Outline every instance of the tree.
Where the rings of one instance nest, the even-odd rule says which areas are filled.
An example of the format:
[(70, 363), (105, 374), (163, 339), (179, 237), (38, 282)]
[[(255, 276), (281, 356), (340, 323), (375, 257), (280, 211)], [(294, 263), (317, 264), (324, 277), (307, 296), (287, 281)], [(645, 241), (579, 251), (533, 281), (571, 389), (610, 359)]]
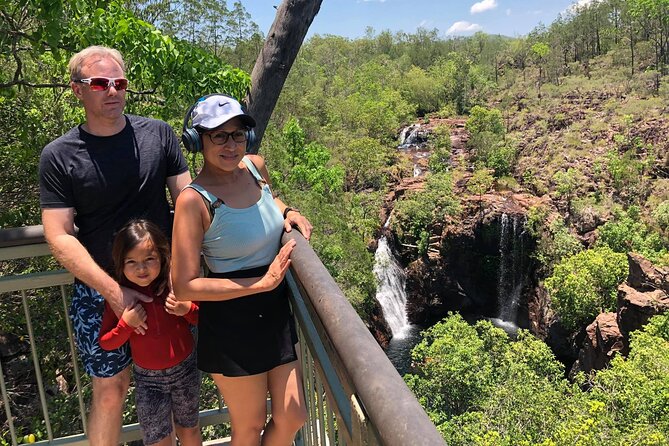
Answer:
[(627, 256), (621, 253), (617, 253), (607, 247), (601, 247), (583, 251), (565, 259), (555, 266), (553, 273), (544, 283), (551, 296), (551, 303), (563, 324), (569, 329), (576, 330), (591, 322), (600, 312), (609, 311), (614, 308), (617, 294), (617, 288), (627, 276), (628, 270)]
[(247, 97), (247, 103), (250, 114), (254, 116), (257, 123), (256, 131), (257, 141), (255, 146), (250, 148), (250, 152), (257, 153), (268, 122), (283, 86), (305, 36), (308, 28), (319, 10), (322, 0), (295, 0), (282, 2), (277, 9), (276, 17), (268, 33), (267, 39), (257, 59), (251, 75), (251, 89)]
[(543, 80), (544, 76), (543, 68), (547, 57), (550, 52), (549, 46), (545, 43), (541, 42), (536, 42), (538, 43), (533, 44), (531, 48), (536, 64), (539, 69), (539, 83), (541, 84)]
[(467, 190), (471, 193), (478, 195), (479, 200), (479, 204), (482, 208), (482, 195), (490, 190), (494, 182), (494, 179), (489, 169), (483, 168), (477, 168), (469, 180), (467, 184)]

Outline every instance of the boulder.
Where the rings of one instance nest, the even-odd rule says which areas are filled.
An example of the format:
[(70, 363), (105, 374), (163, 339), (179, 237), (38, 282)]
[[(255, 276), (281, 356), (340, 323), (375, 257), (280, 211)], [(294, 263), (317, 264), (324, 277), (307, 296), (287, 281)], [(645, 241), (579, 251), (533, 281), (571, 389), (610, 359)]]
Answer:
[(627, 285), (640, 291), (647, 291), (659, 289), (669, 292), (669, 269), (655, 267), (649, 260), (638, 254), (634, 253), (628, 253), (629, 275), (628, 274)]
[(624, 338), (618, 326), (617, 319), (617, 314), (613, 312), (599, 314), (595, 320), (586, 329), (586, 335), (583, 342), (583, 346), (580, 351), (578, 360), (572, 372), (581, 371), (588, 372), (605, 368), (609, 363), (615, 354), (622, 352), (625, 348)]
[(627, 339), (630, 332), (642, 328), (652, 316), (666, 312), (669, 308), (669, 296), (663, 289), (657, 289), (650, 291), (640, 291), (630, 286), (627, 282), (622, 284), (618, 287), (618, 314), (617, 321), (621, 332)]

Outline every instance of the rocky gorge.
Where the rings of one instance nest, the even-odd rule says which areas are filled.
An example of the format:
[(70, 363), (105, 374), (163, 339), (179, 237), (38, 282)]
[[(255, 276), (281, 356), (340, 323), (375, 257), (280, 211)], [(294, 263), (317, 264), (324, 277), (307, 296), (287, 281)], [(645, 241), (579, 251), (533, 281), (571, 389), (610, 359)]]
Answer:
[[(524, 227), (531, 208), (539, 206), (548, 209), (549, 217), (560, 215), (562, 209), (549, 194), (538, 196), (527, 190), (497, 188), (477, 197), (465, 191), (470, 175), (467, 169), (455, 182), (456, 193), (461, 199), (462, 211), (458, 219), (447, 217), (430, 228), (431, 236), (427, 255), (417, 256), (415, 247), (402, 244), (393, 230), (392, 224), (384, 226), (379, 232), (388, 242), (406, 272), (406, 312), (409, 323), (428, 328), (451, 312), (458, 312), (470, 320), (485, 318), (512, 333), (519, 328), (527, 329), (550, 346), (556, 356), (565, 366), (565, 375), (604, 368), (615, 354), (626, 354), (629, 343), (629, 333), (642, 327), (651, 316), (669, 310), (669, 271), (655, 266), (638, 254), (629, 253), (629, 277), (618, 289), (618, 311), (602, 313), (587, 327), (577, 332), (566, 330), (551, 309), (549, 296), (542, 284), (540, 266), (535, 258), (536, 241)], [(468, 136), (462, 119), (440, 120), (436, 119), (425, 125), (411, 126), (402, 132), (400, 148), (414, 165), (414, 176), (400, 179), (388, 194), (380, 214), (380, 221), (386, 222), (391, 214), (394, 203), (407, 193), (423, 188), (428, 156), (424, 147), (434, 126), (447, 125), (451, 133), (451, 166), (465, 165), (469, 162), (466, 143)], [(384, 322), (382, 310), (378, 309), (369, 327), (381, 345), (386, 347), (392, 335)], [(590, 247), (595, 239), (595, 225), (580, 225), (579, 238), (584, 247)], [(403, 142), (412, 134), (414, 138), (410, 145)]]

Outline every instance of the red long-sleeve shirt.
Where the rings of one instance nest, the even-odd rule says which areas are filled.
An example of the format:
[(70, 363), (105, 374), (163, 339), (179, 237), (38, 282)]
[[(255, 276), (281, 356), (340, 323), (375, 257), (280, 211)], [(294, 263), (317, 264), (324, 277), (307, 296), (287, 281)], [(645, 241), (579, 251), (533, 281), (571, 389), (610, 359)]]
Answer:
[(144, 369), (159, 370), (175, 366), (188, 357), (193, 350), (194, 342), (189, 325), (197, 325), (199, 308), (195, 303), (191, 303), (191, 310), (182, 317), (167, 313), (164, 307), (166, 292), (161, 296), (156, 296), (146, 287), (132, 287), (154, 299), (151, 303), (140, 302), (146, 312), (148, 329), (144, 335), (138, 334), (122, 319), (118, 319), (107, 303), (105, 306), (99, 340), (101, 347), (106, 350), (117, 349), (129, 340), (133, 362)]

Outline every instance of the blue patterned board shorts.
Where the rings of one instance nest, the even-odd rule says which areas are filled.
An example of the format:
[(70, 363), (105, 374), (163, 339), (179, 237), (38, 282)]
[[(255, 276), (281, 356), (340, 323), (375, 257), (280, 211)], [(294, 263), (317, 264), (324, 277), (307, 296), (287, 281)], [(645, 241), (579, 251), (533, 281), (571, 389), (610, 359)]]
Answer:
[(74, 293), (70, 309), (70, 317), (73, 326), (74, 336), (82, 363), (87, 374), (91, 376), (103, 378), (111, 377), (123, 371), (132, 361), (128, 342), (117, 349), (109, 351), (102, 349), (99, 343), (99, 336), (104, 308), (105, 300), (97, 291), (79, 282), (74, 283)]
[(137, 414), (145, 445), (155, 444), (172, 433), (172, 419), (177, 425), (187, 428), (198, 426), (199, 418), (200, 373), (197, 367), (196, 354), (194, 350), (189, 357), (175, 366), (161, 370), (155, 370), (145, 369), (134, 363), (133, 370), (135, 385), (135, 394)]

